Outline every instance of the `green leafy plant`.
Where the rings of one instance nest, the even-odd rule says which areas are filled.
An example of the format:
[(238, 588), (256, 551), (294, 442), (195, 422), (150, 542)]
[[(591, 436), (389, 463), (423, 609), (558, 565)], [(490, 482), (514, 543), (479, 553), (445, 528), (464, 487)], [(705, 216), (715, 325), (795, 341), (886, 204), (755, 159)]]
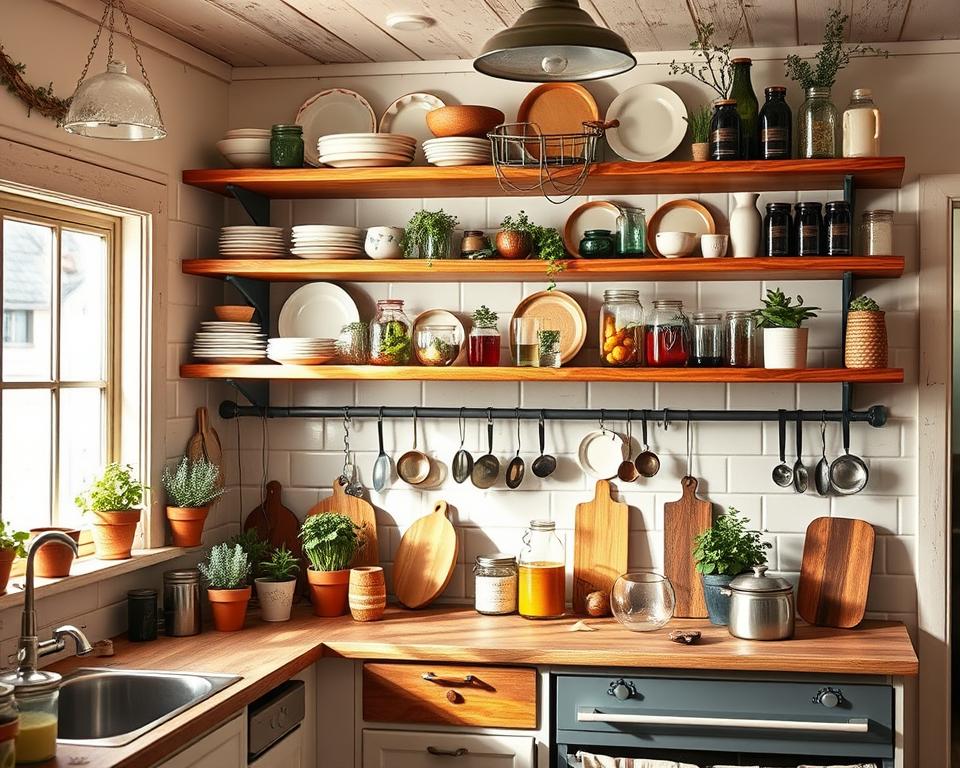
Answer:
[(309, 515), (302, 525), (300, 532), (304, 553), (309, 560), (313, 569), (319, 571), (337, 571), (347, 567), (356, 553), (365, 543), (362, 534), (362, 528), (354, 523), (348, 516), (338, 513)]
[(29, 537), (29, 533), (25, 531), (21, 531), (13, 530), (12, 526), (9, 527), (0, 519), (0, 550), (6, 550), (13, 549), (16, 557), (21, 558), (26, 557), (27, 551), (25, 547), (25, 543)]
[(300, 569), (299, 561), (284, 545), (273, 550), (269, 559), (259, 563), (259, 569), (261, 574), (270, 581), (277, 582), (284, 582), (294, 580)]
[(240, 546), (247, 556), (248, 563), (259, 563), (267, 559), (270, 555), (271, 548), (269, 542), (261, 538), (255, 527), (234, 536), (226, 542), (230, 547)]
[(93, 481), (89, 487), (75, 498), (75, 503), (84, 513), (91, 512), (123, 511), (137, 509), (143, 502), (145, 486), (134, 478), (132, 466), (113, 462), (106, 465), (102, 474)]
[(852, 312), (865, 311), (872, 312), (876, 312), (880, 311), (880, 307), (878, 303), (870, 297), (863, 295), (852, 300), (849, 305), (849, 311)]
[(814, 87), (821, 88), (830, 88), (834, 85), (838, 72), (847, 66), (853, 58), (869, 56), (879, 56), (886, 57), (890, 54), (885, 50), (859, 44), (847, 45), (844, 41), (845, 28), (849, 18), (838, 6), (831, 11), (826, 20), (822, 46), (815, 56), (813, 64), (795, 54), (787, 55), (785, 62), (785, 72), (788, 77), (799, 84), (804, 90)]
[(491, 310), (486, 305), (482, 305), (472, 313), (472, 323), (475, 328), (496, 329), (498, 320), (498, 314)]
[(542, 330), (538, 332), (538, 342), (541, 353), (552, 353), (558, 349), (560, 338), (560, 330)]
[(766, 564), (767, 560), (765, 550), (771, 548), (771, 543), (762, 541), (759, 531), (748, 530), (749, 519), (733, 507), (729, 507), (726, 514), (719, 516), (710, 528), (696, 536), (692, 552), (697, 572), (708, 575), (713, 574), (734, 576), (752, 567)]
[(555, 289), (556, 284), (553, 278), (566, 269), (566, 260), (569, 258), (563, 243), (562, 237), (556, 228), (539, 226), (531, 221), (522, 209), (515, 217), (510, 215), (505, 216), (499, 228), (529, 235), (532, 243), (533, 252), (537, 258), (547, 262), (547, 277), (552, 280), (547, 290)]
[(238, 589), (246, 586), (251, 569), (247, 554), (240, 545), (231, 545), (226, 543), (214, 546), (211, 550), (206, 561), (198, 564), (198, 568), (210, 589)]
[(703, 61), (677, 63), (676, 59), (670, 62), (669, 69), (671, 75), (684, 75), (692, 77), (716, 92), (719, 98), (727, 98), (732, 84), (732, 67), (730, 61), (730, 53), (735, 39), (740, 29), (739, 25), (725, 44), (719, 44), (714, 41), (715, 27), (713, 23), (698, 21), (694, 24), (696, 28), (696, 39), (690, 43), (689, 48)]
[(706, 143), (709, 139), (710, 129), (712, 118), (712, 108), (708, 105), (702, 105), (691, 112), (689, 116), (684, 118), (688, 125), (693, 143)]
[(451, 234), (459, 222), (458, 217), (448, 214), (442, 209), (434, 212), (425, 210), (416, 211), (406, 225), (401, 241), (401, 246), (406, 258), (426, 258), (425, 254), (430, 250), (430, 245), (434, 248), (448, 240)]
[(407, 325), (399, 320), (390, 320), (383, 324), (376, 355), (374, 359), (383, 363), (397, 365), (406, 364), (410, 359), (412, 347), (412, 342)]
[(800, 328), (805, 320), (817, 317), (815, 310), (819, 310), (821, 308), (804, 306), (802, 296), (796, 296), (796, 304), (792, 304), (793, 300), (778, 289), (768, 289), (767, 296), (763, 301), (764, 307), (754, 310), (753, 314), (757, 328)]
[(168, 466), (164, 468), (161, 479), (167, 494), (169, 505), (184, 508), (198, 508), (207, 506), (224, 493), (224, 489), (219, 486), (220, 470), (218, 466), (204, 459), (192, 461), (187, 457), (183, 457), (173, 472)]

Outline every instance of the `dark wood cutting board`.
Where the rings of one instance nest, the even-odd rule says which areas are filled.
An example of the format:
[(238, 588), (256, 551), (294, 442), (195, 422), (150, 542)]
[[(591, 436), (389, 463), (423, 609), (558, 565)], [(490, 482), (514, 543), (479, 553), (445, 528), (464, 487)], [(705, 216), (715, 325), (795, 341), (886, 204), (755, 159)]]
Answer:
[(593, 501), (577, 504), (575, 515), (573, 594), (573, 609), (575, 613), (586, 614), (586, 598), (592, 592), (600, 590), (610, 593), (617, 577), (626, 571), (628, 566), (628, 546), (629, 512), (627, 504), (612, 500), (610, 483), (606, 480), (598, 480), (595, 487), (595, 496)]
[(701, 580), (696, 571), (692, 554), (695, 536), (712, 526), (712, 504), (708, 501), (698, 498), (696, 494), (698, 482), (695, 478), (687, 476), (681, 479), (682, 495), (678, 501), (664, 503), (664, 573), (673, 586), (676, 597), (675, 616), (681, 618), (704, 618), (708, 616)]
[(866, 608), (875, 542), (875, 531), (869, 523), (859, 519), (820, 517), (811, 522), (806, 531), (797, 596), (797, 612), (807, 623), (840, 628), (853, 628), (862, 621)]
[[(298, 578), (298, 593), (304, 589), (306, 582), (306, 562), (299, 537), (300, 522), (294, 513), (282, 504), (282, 487), (278, 481), (271, 481), (266, 484), (264, 501), (248, 514), (244, 522), (244, 531), (255, 528), (260, 538), (268, 542), (273, 549), (283, 546), (300, 561), (301, 569)], [(255, 575), (259, 572), (259, 563), (252, 563)]]

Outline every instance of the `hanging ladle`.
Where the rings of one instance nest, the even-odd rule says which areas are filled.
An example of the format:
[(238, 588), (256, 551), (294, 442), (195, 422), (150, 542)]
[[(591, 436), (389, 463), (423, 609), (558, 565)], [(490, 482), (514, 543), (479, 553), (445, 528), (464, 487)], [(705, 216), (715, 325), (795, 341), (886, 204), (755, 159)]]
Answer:
[(542, 409), (540, 412), (538, 426), (540, 454), (535, 460), (532, 465), (532, 470), (535, 475), (540, 478), (545, 478), (552, 474), (555, 470), (557, 465), (557, 461), (555, 457), (544, 453), (545, 445), (545, 428), (544, 413)]
[(378, 413), (377, 429), (378, 433), (379, 452), (373, 468), (372, 479), (373, 488), (378, 492), (383, 491), (390, 477), (391, 469), (389, 457), (384, 450), (383, 429), (383, 408), (381, 407)]
[(465, 409), (461, 408), (459, 416), (460, 444), (459, 449), (454, 456), (452, 464), (452, 471), (454, 479), (458, 484), (464, 483), (470, 476), (474, 465), (474, 461), (471, 453), (464, 448), (466, 421), (463, 414)]
[(786, 412), (782, 409), (778, 411), (779, 443), (779, 453), (780, 463), (774, 469), (772, 473), (772, 478), (776, 485), (786, 488), (792, 485), (794, 477), (794, 472), (786, 463), (785, 456), (786, 444)]
[(796, 414), (796, 438), (797, 458), (793, 468), (793, 484), (795, 492), (800, 493), (805, 493), (808, 487), (808, 472), (803, 463), (802, 456), (802, 442), (803, 426), (802, 411), (798, 410)]
[(642, 432), (643, 450), (636, 458), (634, 462), (637, 472), (642, 476), (646, 478), (652, 478), (658, 473), (661, 463), (658, 455), (649, 449), (647, 423), (647, 409), (642, 410)]
[(832, 486), (830, 478), (830, 465), (825, 454), (826, 447), (825, 434), (826, 426), (825, 413), (821, 413), (820, 427), (822, 450), (821, 458), (817, 464), (815, 470), (815, 486), (817, 491), (820, 496), (828, 496)]
[(628, 410), (627, 415), (627, 448), (628, 454), (626, 459), (620, 464), (617, 474), (620, 480), (626, 482), (633, 482), (637, 480), (639, 474), (633, 459), (632, 426), (632, 411)]
[(471, 481), (475, 487), (486, 490), (493, 486), (497, 479), (500, 469), (500, 462), (493, 454), (493, 422), (490, 409), (488, 407), (487, 415), (488, 453), (480, 457), (474, 464), (471, 474)]
[(525, 473), (525, 467), (524, 460), (520, 457), (521, 445), (521, 422), (519, 409), (516, 409), (517, 437), (517, 451), (515, 456), (508, 464), (505, 477), (507, 487), (512, 490), (518, 488), (522, 483)]
[(850, 432), (849, 427), (849, 413), (845, 410), (842, 415), (842, 433), (844, 454), (833, 461), (830, 467), (830, 479), (833, 488), (841, 495), (852, 495), (861, 492), (869, 481), (869, 469), (860, 457), (850, 454), (849, 447)]

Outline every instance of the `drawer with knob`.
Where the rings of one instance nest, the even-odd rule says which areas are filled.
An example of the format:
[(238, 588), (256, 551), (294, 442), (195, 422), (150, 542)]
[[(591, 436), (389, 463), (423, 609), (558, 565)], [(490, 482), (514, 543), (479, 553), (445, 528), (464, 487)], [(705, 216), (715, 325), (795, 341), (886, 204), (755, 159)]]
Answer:
[(536, 753), (534, 739), (528, 736), (514, 736), (397, 731), (363, 730), (363, 768), (436, 768), (449, 765), (458, 768), (533, 768), (536, 764)]
[(538, 726), (538, 672), (532, 668), (520, 667), (387, 663), (366, 663), (363, 667), (363, 718), (367, 722), (415, 723), (419, 724), (534, 729)]

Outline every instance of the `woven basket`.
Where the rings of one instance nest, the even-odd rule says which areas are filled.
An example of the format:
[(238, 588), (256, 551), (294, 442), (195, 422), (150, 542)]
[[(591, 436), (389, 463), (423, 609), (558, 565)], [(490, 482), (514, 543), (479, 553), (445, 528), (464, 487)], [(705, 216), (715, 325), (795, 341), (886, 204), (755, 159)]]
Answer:
[(888, 343), (885, 322), (885, 313), (881, 311), (857, 311), (849, 313), (847, 322), (844, 363), (847, 368), (886, 368), (888, 364)]

